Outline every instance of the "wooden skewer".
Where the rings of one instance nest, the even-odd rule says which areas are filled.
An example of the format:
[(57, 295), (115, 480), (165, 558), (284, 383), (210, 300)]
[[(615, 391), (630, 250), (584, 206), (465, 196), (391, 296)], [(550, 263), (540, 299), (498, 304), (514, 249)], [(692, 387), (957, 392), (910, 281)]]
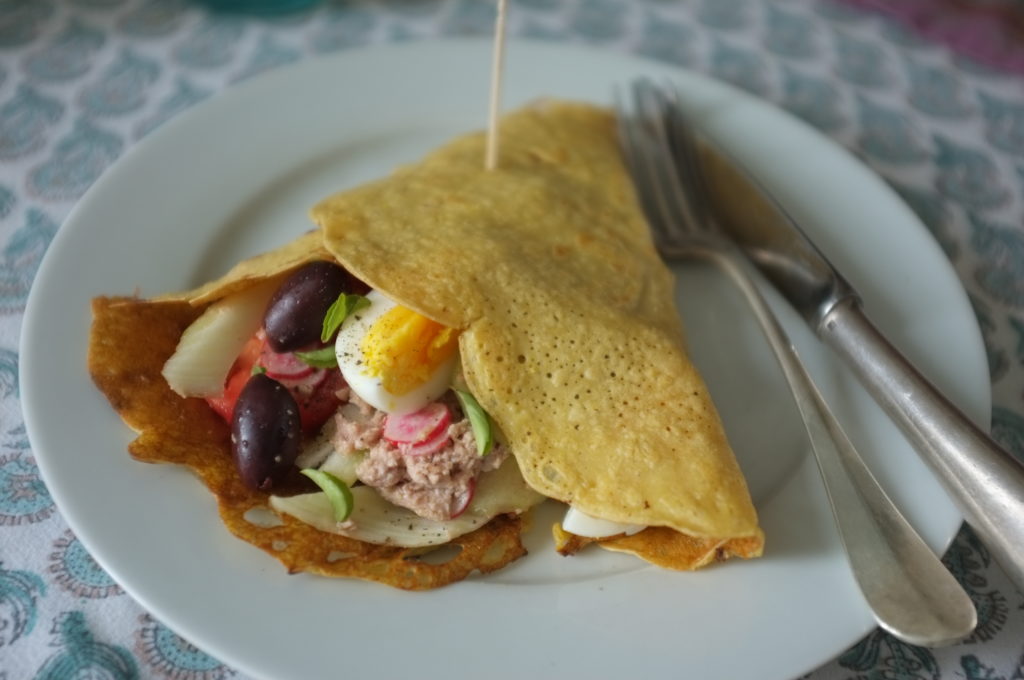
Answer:
[(485, 169), (490, 171), (496, 169), (498, 157), (498, 120), (500, 113), (500, 100), (504, 59), (505, 25), (507, 10), (507, 0), (498, 0), (497, 14), (495, 28), (495, 37), (492, 64), (488, 127), (485, 164)]

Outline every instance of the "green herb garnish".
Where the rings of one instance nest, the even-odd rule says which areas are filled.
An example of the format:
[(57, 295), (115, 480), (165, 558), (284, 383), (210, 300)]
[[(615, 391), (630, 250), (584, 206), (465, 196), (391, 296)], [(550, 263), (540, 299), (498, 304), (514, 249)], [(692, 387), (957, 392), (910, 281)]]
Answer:
[(471, 426), (477, 446), (478, 454), (485, 457), (491, 450), (494, 442), (490, 418), (474, 397), (468, 392), (453, 388), (463, 410), (470, 421)]
[(265, 367), (258, 364), (254, 364), (250, 372), (250, 376), (261, 374), (264, 374), (268, 371)]
[(343, 522), (347, 520), (354, 507), (354, 499), (350, 489), (342, 480), (330, 473), (312, 468), (301, 469), (301, 473), (308, 477), (320, 487), (330, 501), (336, 521)]
[(370, 301), (363, 295), (342, 293), (328, 309), (323, 320), (321, 342), (328, 342), (349, 315), (370, 305)]
[(295, 352), (294, 355), (308, 365), (317, 368), (332, 368), (337, 366), (337, 360), (333, 346), (329, 346), (318, 349), (302, 352)]

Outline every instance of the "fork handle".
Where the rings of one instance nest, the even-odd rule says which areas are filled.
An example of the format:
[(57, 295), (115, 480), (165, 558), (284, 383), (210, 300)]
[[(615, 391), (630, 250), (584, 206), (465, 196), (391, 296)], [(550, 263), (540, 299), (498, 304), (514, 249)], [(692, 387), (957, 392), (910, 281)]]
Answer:
[(977, 615), (970, 598), (887, 497), (842, 429), (803, 365), (794, 347), (754, 283), (760, 276), (737, 250), (710, 252), (744, 293), (785, 374), (804, 422), (828, 496), (837, 528), (854, 576), (878, 623), (886, 630), (908, 643), (926, 646), (949, 644), (963, 639), (973, 631), (977, 621)]
[(837, 351), (854, 370), (862, 383), (887, 413), (900, 427), (909, 441), (942, 482), (973, 528), (1018, 589), (1024, 594), (1024, 466), (999, 446), (940, 393), (877, 329), (864, 314), (857, 299), (847, 299), (836, 304), (823, 319), (818, 329), (819, 336)]

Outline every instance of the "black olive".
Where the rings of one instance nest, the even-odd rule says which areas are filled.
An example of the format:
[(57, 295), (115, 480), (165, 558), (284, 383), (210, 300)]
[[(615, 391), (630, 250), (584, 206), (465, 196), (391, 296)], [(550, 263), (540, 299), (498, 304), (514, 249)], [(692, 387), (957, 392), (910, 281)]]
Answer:
[(282, 480), (292, 466), (300, 450), (301, 423), (298, 405), (291, 392), (277, 381), (262, 374), (256, 374), (250, 378), (237, 399), (232, 418), (232, 449), (237, 469), (244, 484), (251, 489), (267, 491)]
[(316, 261), (303, 266), (289, 276), (276, 291), (264, 314), (263, 324), (269, 346), (276, 352), (283, 353), (303, 349), (320, 340), (323, 321), (327, 311), (342, 292), (363, 293), (368, 289), (339, 265), (325, 261)]

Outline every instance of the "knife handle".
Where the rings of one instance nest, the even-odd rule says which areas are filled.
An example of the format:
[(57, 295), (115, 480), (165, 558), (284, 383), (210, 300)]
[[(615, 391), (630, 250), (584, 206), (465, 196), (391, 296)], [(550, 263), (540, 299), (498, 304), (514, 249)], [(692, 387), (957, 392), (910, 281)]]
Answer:
[(864, 314), (857, 299), (847, 298), (836, 303), (818, 326), (818, 335), (842, 356), (874, 398), (901, 429), (911, 444), (941, 481), (973, 528), (1018, 589), (1024, 594), (1024, 465), (1000, 447), (936, 389), (878, 330)]

